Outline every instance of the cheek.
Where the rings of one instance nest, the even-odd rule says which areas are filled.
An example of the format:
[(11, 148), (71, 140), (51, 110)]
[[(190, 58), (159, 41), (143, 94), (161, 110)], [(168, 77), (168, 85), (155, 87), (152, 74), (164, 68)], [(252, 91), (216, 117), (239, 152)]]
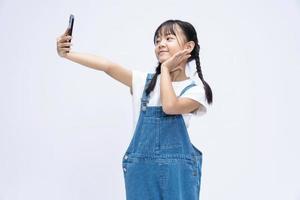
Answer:
[(155, 47), (154, 52), (158, 57), (158, 52), (159, 52), (158, 48), (156, 48)]
[(176, 53), (177, 52), (182, 50), (183, 48), (179, 46), (180, 45), (176, 42), (171, 42), (173, 43), (169, 43), (169, 49), (172, 54)]
[(180, 49), (181, 48), (175, 47), (171, 49), (170, 48), (169, 55), (172, 56), (180, 51), (183, 51)]

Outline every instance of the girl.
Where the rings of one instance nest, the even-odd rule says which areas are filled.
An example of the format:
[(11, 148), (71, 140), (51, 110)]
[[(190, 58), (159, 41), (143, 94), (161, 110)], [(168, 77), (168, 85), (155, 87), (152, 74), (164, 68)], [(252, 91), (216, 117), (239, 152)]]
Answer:
[[(158, 27), (154, 35), (155, 54), (159, 62), (154, 73), (147, 73), (136, 70), (129, 70), (100, 56), (71, 52), (70, 46), (73, 45), (68, 41), (72, 38), (67, 35), (67, 31), (57, 39), (57, 51), (60, 56), (75, 62), (104, 72), (113, 78), (128, 86), (133, 97), (134, 113), (134, 133), (131, 141), (122, 159), (122, 164), (127, 200), (198, 200), (200, 192), (202, 160), (202, 152), (191, 143), (187, 128), (191, 116), (198, 116), (206, 113), (207, 107), (213, 101), (211, 88), (203, 77), (200, 65), (199, 54), (200, 49), (196, 31), (190, 23), (179, 20), (167, 20)], [(196, 63), (196, 72), (202, 83), (197, 84), (193, 78), (186, 75), (187, 65), (193, 59)]]

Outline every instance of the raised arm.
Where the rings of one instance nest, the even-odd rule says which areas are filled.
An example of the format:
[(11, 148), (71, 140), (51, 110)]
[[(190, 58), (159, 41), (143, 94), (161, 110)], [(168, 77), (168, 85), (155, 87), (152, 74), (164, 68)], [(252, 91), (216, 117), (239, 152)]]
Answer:
[(132, 84), (132, 71), (103, 57), (85, 53), (72, 52), (70, 46), (73, 45), (69, 42), (72, 37), (67, 35), (67, 33), (68, 29), (67, 29), (64, 34), (58, 37), (57, 40), (57, 52), (59, 56), (67, 59), (82, 65), (88, 67), (101, 71), (103, 71), (110, 76), (116, 80), (124, 84), (130, 88), (131, 94), (132, 92), (131, 86)]
[(114, 63), (107, 59), (103, 57), (90, 54), (74, 52), (70, 52), (66, 54), (65, 58), (82, 65), (88, 67), (101, 71), (103, 71), (107, 74), (113, 78), (126, 85), (129, 87), (131, 87), (132, 74), (131, 70), (128, 69), (116, 63)]

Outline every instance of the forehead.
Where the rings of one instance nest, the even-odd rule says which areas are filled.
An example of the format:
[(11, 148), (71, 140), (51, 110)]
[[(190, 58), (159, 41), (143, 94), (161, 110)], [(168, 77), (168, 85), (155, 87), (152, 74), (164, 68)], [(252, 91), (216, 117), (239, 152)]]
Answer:
[(180, 27), (176, 24), (167, 24), (163, 26), (157, 31), (157, 32), (155, 36), (155, 38), (163, 36), (174, 35), (178, 37), (184, 37), (184, 35)]

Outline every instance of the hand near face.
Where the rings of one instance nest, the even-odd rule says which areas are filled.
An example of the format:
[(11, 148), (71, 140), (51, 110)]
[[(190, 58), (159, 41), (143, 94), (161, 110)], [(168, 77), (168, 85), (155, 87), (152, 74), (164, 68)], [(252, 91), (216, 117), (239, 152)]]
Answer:
[(169, 72), (176, 71), (181, 63), (185, 61), (185, 63), (190, 56), (191, 56), (189, 51), (188, 49), (184, 49), (186, 50), (179, 51), (172, 56), (164, 62), (162, 63), (161, 67), (165, 67), (168, 68)]

